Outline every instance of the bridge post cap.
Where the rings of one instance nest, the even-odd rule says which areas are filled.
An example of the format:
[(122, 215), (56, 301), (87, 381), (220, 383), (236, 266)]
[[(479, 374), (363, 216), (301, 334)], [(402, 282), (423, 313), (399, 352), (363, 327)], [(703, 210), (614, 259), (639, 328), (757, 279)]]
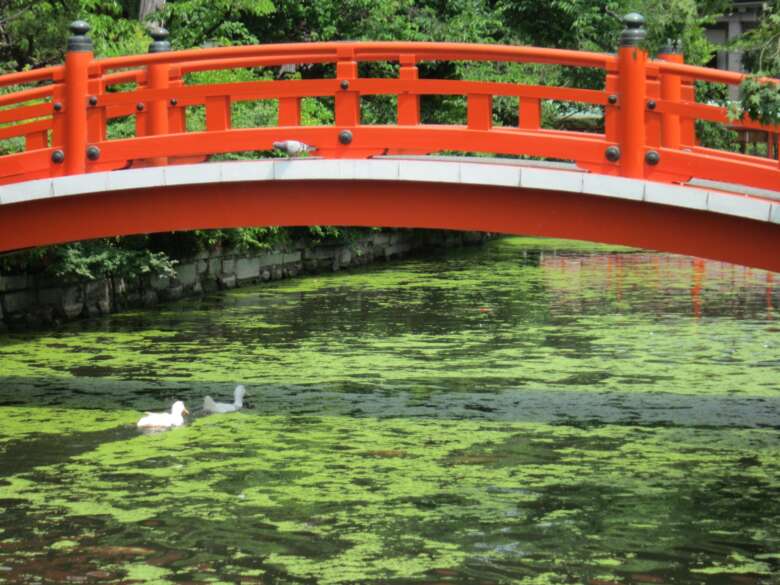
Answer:
[(67, 51), (78, 51), (83, 52), (88, 51), (92, 51), (93, 48), (91, 39), (86, 35), (90, 30), (90, 25), (85, 21), (81, 20), (77, 20), (70, 23), (69, 28), (72, 34), (68, 39), (67, 47)]
[(641, 14), (634, 12), (624, 15), (623, 22), (625, 27), (620, 36), (620, 47), (631, 47), (638, 46), (644, 39), (646, 35), (646, 30), (644, 29), (645, 19)]
[(169, 31), (163, 27), (159, 26), (156, 26), (149, 29), (149, 35), (153, 38), (154, 42), (151, 43), (148, 50), (149, 53), (166, 52), (171, 50), (171, 45), (168, 39), (169, 35)]

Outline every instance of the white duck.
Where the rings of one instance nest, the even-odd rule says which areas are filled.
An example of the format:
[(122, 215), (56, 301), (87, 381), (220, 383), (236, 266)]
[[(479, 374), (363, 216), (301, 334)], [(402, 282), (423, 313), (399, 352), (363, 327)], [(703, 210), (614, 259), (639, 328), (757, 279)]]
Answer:
[(239, 411), (243, 406), (243, 401), (246, 391), (244, 385), (237, 385), (234, 391), (234, 403), (216, 402), (209, 396), (204, 396), (204, 403), (203, 407), (204, 411), (212, 413), (225, 413)]
[(190, 414), (182, 401), (175, 401), (171, 408), (171, 412), (155, 413), (147, 412), (137, 423), (137, 427), (142, 428), (163, 428), (180, 426), (184, 423), (183, 414)]

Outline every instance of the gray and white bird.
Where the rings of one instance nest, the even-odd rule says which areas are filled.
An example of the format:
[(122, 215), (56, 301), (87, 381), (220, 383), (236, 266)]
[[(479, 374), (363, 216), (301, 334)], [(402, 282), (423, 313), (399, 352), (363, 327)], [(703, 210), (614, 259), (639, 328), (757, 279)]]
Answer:
[(277, 141), (273, 142), (273, 148), (283, 152), (290, 156), (296, 156), (305, 153), (316, 151), (317, 147), (306, 144), (296, 140), (287, 140), (283, 141)]
[(243, 406), (243, 400), (246, 391), (244, 385), (237, 385), (234, 391), (234, 403), (216, 402), (209, 396), (204, 397), (203, 411), (211, 413), (225, 413), (239, 411)]

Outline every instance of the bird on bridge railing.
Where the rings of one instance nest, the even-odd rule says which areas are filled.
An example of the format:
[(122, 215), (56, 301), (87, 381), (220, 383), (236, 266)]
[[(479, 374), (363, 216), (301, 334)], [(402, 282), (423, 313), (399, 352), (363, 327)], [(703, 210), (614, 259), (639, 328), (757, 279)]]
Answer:
[(237, 385), (234, 391), (234, 403), (216, 402), (209, 396), (205, 396), (203, 410), (212, 413), (225, 413), (239, 411), (243, 406), (243, 399), (245, 395), (245, 387), (242, 385)]
[(286, 140), (284, 141), (277, 141), (273, 142), (273, 148), (280, 151), (284, 152), (290, 156), (295, 156), (306, 153), (312, 152), (317, 150), (317, 147), (309, 145), (299, 141), (293, 140)]
[(184, 423), (183, 414), (190, 414), (182, 401), (177, 401), (172, 404), (171, 412), (156, 413), (146, 412), (144, 416), (137, 423), (138, 428), (164, 428), (176, 426), (180, 426)]

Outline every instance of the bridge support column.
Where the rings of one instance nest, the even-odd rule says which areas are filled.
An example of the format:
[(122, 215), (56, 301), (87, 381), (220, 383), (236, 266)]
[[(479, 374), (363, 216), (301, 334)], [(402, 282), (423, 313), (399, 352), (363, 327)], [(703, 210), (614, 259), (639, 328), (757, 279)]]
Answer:
[[(681, 124), (679, 115), (671, 113), (662, 113), (662, 146), (668, 148), (681, 149)], [(682, 98), (682, 80), (680, 76), (675, 74), (665, 73), (661, 75), (661, 96), (664, 101), (679, 103)], [(679, 42), (675, 43), (670, 42), (657, 57), (661, 60), (676, 63), (684, 64), (684, 57), (679, 51)]]
[[(169, 126), (168, 99), (160, 98), (147, 103), (147, 136), (164, 135), (169, 133)], [(168, 89), (170, 81), (170, 65), (166, 63), (153, 63), (147, 67), (147, 88), (155, 90), (161, 90)], [(171, 46), (168, 40), (168, 31), (162, 27), (153, 29), (150, 33), (154, 41), (149, 48), (149, 53), (157, 53), (170, 51)], [(156, 166), (166, 165), (169, 160), (165, 157), (156, 157), (149, 160), (149, 164)]]
[(647, 52), (640, 47), (646, 33), (643, 27), (644, 19), (640, 14), (632, 13), (623, 18), (626, 28), (621, 35), (618, 55), (620, 126), (620, 166), (621, 176), (639, 178), (644, 176), (644, 161), (646, 142), (646, 70)]
[(86, 169), (86, 155), (88, 131), (88, 123), (87, 106), (89, 82), (89, 70), (93, 56), (91, 39), (86, 35), (90, 28), (85, 21), (75, 21), (70, 25), (70, 29), (73, 34), (68, 40), (65, 67), (64, 81), (65, 89), (65, 135), (64, 144), (65, 156), (64, 161), (67, 174), (83, 174)]

